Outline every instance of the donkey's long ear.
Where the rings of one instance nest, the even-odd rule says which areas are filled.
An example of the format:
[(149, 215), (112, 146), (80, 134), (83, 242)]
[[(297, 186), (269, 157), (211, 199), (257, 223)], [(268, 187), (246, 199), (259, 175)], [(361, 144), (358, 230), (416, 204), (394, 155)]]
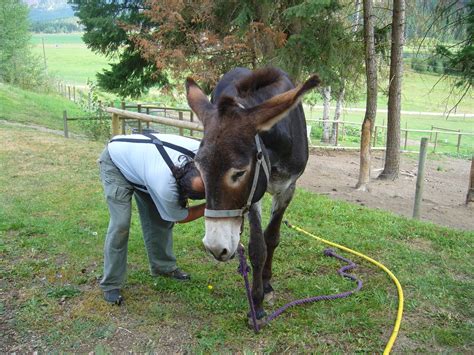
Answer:
[(201, 122), (205, 125), (207, 120), (211, 115), (212, 112), (215, 108), (209, 101), (207, 97), (201, 89), (197, 84), (192, 78), (188, 77), (186, 80), (186, 84), (187, 100), (190, 107), (196, 114)]
[(247, 109), (247, 113), (255, 123), (257, 131), (265, 131), (270, 129), (274, 125), (286, 116), (286, 114), (298, 104), (304, 94), (313, 88), (319, 86), (320, 80), (317, 75), (313, 75), (304, 83), (293, 89), (281, 94), (277, 95), (257, 106)]

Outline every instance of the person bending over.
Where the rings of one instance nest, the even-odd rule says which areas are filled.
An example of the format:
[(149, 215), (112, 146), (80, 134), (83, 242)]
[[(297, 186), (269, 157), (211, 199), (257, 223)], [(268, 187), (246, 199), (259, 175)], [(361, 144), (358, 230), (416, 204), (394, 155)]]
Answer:
[(120, 305), (123, 299), (120, 291), (125, 280), (127, 259), (127, 249), (131, 217), (131, 200), (134, 195), (138, 207), (144, 240), (148, 256), (151, 275), (156, 276), (160, 275), (182, 281), (189, 280), (190, 276), (178, 268), (173, 250), (173, 228), (175, 223), (186, 223), (203, 216), (205, 204), (188, 207), (188, 199), (204, 199), (204, 185), (192, 158), (199, 147), (199, 141), (192, 139), (170, 134), (137, 134), (125, 136), (115, 136), (105, 148), (99, 158), (100, 174), (110, 214), (110, 219), (104, 247), (104, 273), (100, 285), (104, 293), (104, 299), (108, 302)]

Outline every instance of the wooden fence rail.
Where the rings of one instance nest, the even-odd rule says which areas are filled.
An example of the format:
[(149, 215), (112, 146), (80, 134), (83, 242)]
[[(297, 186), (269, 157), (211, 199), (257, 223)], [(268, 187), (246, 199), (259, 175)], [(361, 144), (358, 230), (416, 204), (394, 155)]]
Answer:
[[(182, 129), (186, 129), (199, 131), (203, 132), (203, 127), (200, 123), (188, 121), (181, 119), (175, 119), (130, 111), (109, 107), (104, 110), (112, 115), (112, 136), (114, 136), (124, 132), (124, 119), (132, 119), (145, 122), (150, 122), (167, 125), (178, 128)], [(179, 134), (184, 134), (181, 130)]]
[[(430, 141), (432, 141), (432, 135), (435, 135), (433, 150), (433, 152), (436, 152), (438, 140), (438, 134), (449, 135), (457, 135), (458, 137), (456, 147), (458, 154), (460, 150), (461, 140), (462, 136), (474, 136), (474, 133), (468, 132), (462, 132), (459, 130), (454, 130), (437, 127), (432, 126), (431, 130), (414, 129), (402, 128), (400, 130), (404, 137), (404, 150), (407, 150), (408, 142), (408, 133), (426, 133), (430, 135)], [(308, 119), (305, 121), (312, 122), (320, 122), (318, 123), (326, 122), (335, 125), (335, 133), (336, 131), (334, 146), (338, 146), (338, 136), (339, 126), (345, 127), (343, 126), (346, 125), (360, 127), (361, 123), (357, 122), (345, 121), (328, 120), (316, 119)], [(376, 148), (376, 140), (378, 136), (379, 130), (384, 130), (388, 127), (384, 125), (375, 125), (374, 130), (373, 138), (372, 147)]]

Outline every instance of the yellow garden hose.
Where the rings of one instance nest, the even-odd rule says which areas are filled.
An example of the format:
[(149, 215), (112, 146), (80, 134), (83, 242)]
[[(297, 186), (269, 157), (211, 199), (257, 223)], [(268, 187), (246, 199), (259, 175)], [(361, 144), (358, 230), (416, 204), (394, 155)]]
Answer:
[(383, 353), (384, 355), (389, 354), (396, 339), (398, 334), (402, 318), (403, 312), (403, 308), (404, 300), (403, 291), (401, 285), (398, 280), (392, 272), (386, 267), (382, 264), (375, 260), (361, 253), (344, 246), (324, 239), (314, 235), (296, 226), (291, 224), (287, 221), (284, 223), (289, 227), (293, 229), (309, 236), (321, 242), (340, 249), (358, 256), (366, 260), (384, 270), (388, 274), (395, 284), (397, 288), (399, 301), (396, 320), (394, 326), (392, 333), (386, 346)]

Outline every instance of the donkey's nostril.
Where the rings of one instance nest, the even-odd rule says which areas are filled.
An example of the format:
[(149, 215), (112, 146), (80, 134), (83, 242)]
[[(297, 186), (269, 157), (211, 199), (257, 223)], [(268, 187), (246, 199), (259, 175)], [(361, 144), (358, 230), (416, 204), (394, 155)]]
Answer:
[(220, 259), (221, 258), (225, 257), (228, 253), (228, 250), (225, 248), (224, 248), (220, 255)]

